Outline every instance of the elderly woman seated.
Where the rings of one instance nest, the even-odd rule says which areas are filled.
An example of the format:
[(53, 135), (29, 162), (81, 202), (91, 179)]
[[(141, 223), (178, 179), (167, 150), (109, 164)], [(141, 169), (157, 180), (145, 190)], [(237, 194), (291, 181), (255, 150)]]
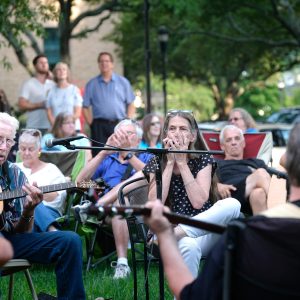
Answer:
[[(34, 129), (25, 129), (21, 134), (19, 138), (19, 151), (22, 162), (17, 164), (19, 168), (23, 171), (30, 183), (36, 182), (38, 186), (42, 186), (63, 183), (67, 180), (55, 164), (43, 162), (39, 159), (41, 148), (41, 131)], [(56, 219), (62, 215), (65, 207), (66, 191), (59, 191), (55, 192), (45, 193), (43, 197), (43, 202), (36, 207), (34, 217), (34, 231), (41, 232), (57, 230), (58, 226)]]

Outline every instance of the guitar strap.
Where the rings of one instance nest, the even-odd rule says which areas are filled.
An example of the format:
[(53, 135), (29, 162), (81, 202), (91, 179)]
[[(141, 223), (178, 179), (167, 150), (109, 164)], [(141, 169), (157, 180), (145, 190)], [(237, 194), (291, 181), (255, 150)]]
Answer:
[[(1, 192), (6, 189), (9, 189), (10, 187), (10, 181), (8, 169), (8, 163), (6, 160), (5, 162), (1, 167), (2, 175), (1, 175), (3, 183), (1, 184), (6, 185), (0, 187), (1, 188)], [(7, 203), (3, 202), (1, 204), (0, 217), (0, 231), (2, 231), (5, 226), (6, 222), (5, 215), (3, 212), (3, 208), (5, 212), (5, 208), (6, 204)]]

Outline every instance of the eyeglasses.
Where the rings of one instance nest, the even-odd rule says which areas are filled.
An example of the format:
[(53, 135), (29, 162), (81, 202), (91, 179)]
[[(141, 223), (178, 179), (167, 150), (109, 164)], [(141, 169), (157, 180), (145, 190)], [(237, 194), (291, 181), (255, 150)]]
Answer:
[(193, 111), (189, 110), (178, 110), (172, 109), (167, 112), (167, 116), (170, 115), (174, 114), (183, 113), (188, 114), (193, 116)]
[(22, 131), (21, 129), (21, 134), (27, 134), (37, 137), (41, 138), (42, 136), (42, 134), (40, 130), (36, 129), (23, 129)]
[(243, 118), (233, 117), (235, 118), (230, 118), (228, 121), (230, 122), (235, 121), (235, 122)]
[(15, 141), (11, 139), (6, 139), (8, 138), (2, 137), (0, 135), (0, 146), (2, 146), (5, 142), (8, 148), (9, 146), (9, 148), (13, 146), (14, 144), (15, 146)]
[(156, 122), (151, 122), (150, 125), (152, 126), (159, 125), (160, 127), (161, 123), (158, 121)]

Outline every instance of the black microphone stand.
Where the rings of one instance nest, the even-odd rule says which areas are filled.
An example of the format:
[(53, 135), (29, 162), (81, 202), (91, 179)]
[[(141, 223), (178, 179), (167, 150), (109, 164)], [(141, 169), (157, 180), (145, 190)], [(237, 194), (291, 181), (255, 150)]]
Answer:
[(212, 150), (178, 150), (161, 148), (157, 148), (149, 147), (144, 149), (136, 148), (124, 148), (114, 147), (107, 145), (103, 147), (93, 146), (78, 146), (70, 144), (70, 142), (64, 142), (64, 146), (68, 149), (73, 150), (77, 150), (81, 149), (86, 150), (102, 150), (115, 151), (120, 152), (118, 151), (135, 152), (139, 153), (141, 152), (145, 152), (153, 154), (157, 157), (156, 162), (157, 160), (157, 165), (155, 175), (156, 182), (157, 198), (162, 200), (162, 179), (161, 160), (163, 154), (174, 153), (178, 153), (197, 154), (201, 155), (202, 154), (212, 154), (210, 155), (219, 154), (224, 154), (224, 151)]

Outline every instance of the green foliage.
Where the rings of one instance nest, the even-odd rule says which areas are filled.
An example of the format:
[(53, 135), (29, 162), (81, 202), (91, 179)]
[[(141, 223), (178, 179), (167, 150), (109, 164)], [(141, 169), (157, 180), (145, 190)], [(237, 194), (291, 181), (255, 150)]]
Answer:
[(251, 88), (245, 92), (239, 97), (236, 99), (235, 104), (236, 107), (242, 107), (246, 109), (256, 120), (264, 119), (268, 116), (273, 112), (280, 109), (282, 105), (280, 101), (280, 95), (277, 86), (273, 85), (269, 85), (261, 87), (256, 86)]
[[(195, 117), (198, 121), (210, 119), (210, 118), (214, 111), (215, 106), (211, 92), (208, 88), (202, 85), (193, 83), (186, 78), (178, 79), (171, 76), (167, 80), (167, 110), (172, 109), (177, 109), (192, 110)], [(152, 103), (153, 105), (152, 110), (158, 112), (163, 113), (162, 85), (162, 81), (160, 77), (152, 74), (151, 78), (152, 98)], [(143, 76), (139, 76), (135, 85), (135, 88), (143, 92), (142, 98), (146, 99), (145, 98), (145, 79)]]
[(295, 106), (299, 106), (300, 104), (300, 88), (297, 88), (293, 90), (293, 92), (292, 96), (285, 96), (282, 91), (282, 98), (284, 102), (284, 105), (288, 107)]
[[(214, 90), (215, 109), (225, 110), (228, 96), (235, 100), (241, 91), (244, 83), (243, 73), (247, 73), (247, 78), (249, 86), (258, 81), (264, 81), (274, 73), (290, 69), (295, 64), (299, 62), (299, 36), (300, 28), (297, 19), (300, 15), (300, 9), (298, 1), (276, 1), (275, 5), (268, 1), (242, 0), (197, 0), (162, 0), (157, 3), (151, 3), (149, 14), (150, 38), (150, 47), (152, 62), (152, 73), (161, 74), (161, 59), (157, 35), (157, 30), (160, 25), (168, 25), (170, 36), (168, 44), (168, 72), (173, 74), (175, 78), (188, 79), (191, 83), (200, 83)], [(125, 64), (126, 75), (134, 82), (144, 73), (144, 64), (140, 64), (144, 57), (144, 32), (142, 0), (130, 13), (123, 14), (111, 38), (120, 45), (120, 53)], [(267, 97), (263, 95), (255, 100), (264, 102)]]

